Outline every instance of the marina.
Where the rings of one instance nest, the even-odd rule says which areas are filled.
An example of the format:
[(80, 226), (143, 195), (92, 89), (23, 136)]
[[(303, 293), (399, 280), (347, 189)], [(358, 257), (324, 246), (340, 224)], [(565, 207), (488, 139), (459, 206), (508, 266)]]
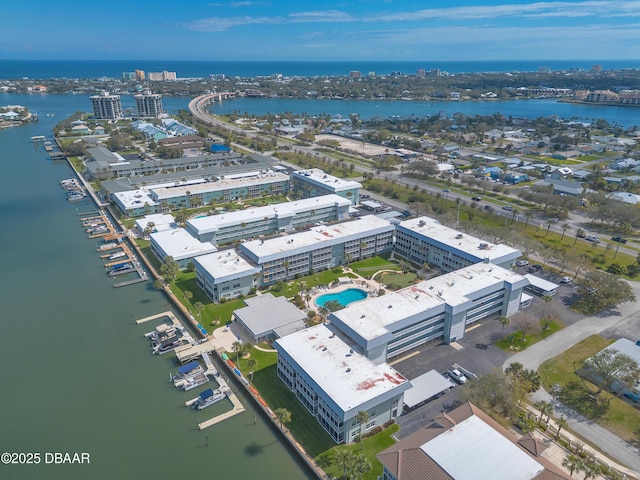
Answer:
[[(11, 178), (3, 193), (14, 200), (3, 205), (3, 228), (21, 235), (1, 235), (2, 250), (9, 252), (3, 266), (12, 272), (12, 279), (4, 278), (0, 296), (6, 318), (30, 318), (31, 322), (6, 321), (6, 332), (11, 338), (4, 352), (7, 358), (22, 357), (22, 367), (8, 370), (7, 382), (13, 386), (0, 392), (0, 421), (6, 434), (0, 437), (1, 451), (85, 451), (91, 453), (91, 465), (3, 465), (2, 480), (34, 478), (107, 480), (115, 478), (177, 478), (184, 475), (223, 478), (247, 478), (259, 472), (267, 478), (310, 478), (308, 472), (282, 443), (271, 425), (260, 414), (256, 425), (241, 414), (217, 425), (214, 430), (199, 431), (196, 424), (227, 409), (225, 400), (200, 412), (184, 407), (184, 394), (167, 383), (168, 370), (178, 370), (173, 355), (152, 356), (143, 333), (154, 329), (154, 322), (137, 327), (134, 320), (169, 310), (166, 296), (147, 282), (115, 289), (98, 256), (118, 249), (96, 252), (97, 246), (118, 241), (117, 237), (88, 239), (75, 211), (99, 210), (86, 198), (81, 202), (68, 202), (58, 182), (74, 175), (67, 162), (51, 162), (41, 146), (32, 144), (31, 136), (49, 134), (55, 124), (77, 111), (87, 111), (88, 95), (26, 95), (6, 93), (7, 104), (28, 104), (31, 111), (41, 111), (40, 122), (0, 132), (7, 178)], [(171, 112), (186, 106), (185, 98), (166, 98), (166, 109)], [(186, 394), (187, 400), (215, 383), (210, 383)], [(247, 450), (252, 443), (261, 448), (257, 455)], [(47, 259), (26, 261), (33, 253)], [(118, 276), (124, 281), (135, 274)], [(60, 374), (73, 368), (74, 375)], [(124, 97), (124, 104), (134, 98)], [(48, 400), (42, 402), (43, 390)], [(37, 277), (47, 281), (34, 282)]]

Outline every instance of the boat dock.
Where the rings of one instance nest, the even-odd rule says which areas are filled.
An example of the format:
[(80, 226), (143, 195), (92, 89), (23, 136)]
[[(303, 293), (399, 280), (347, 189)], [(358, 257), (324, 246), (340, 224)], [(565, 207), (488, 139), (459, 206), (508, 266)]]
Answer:
[[(220, 390), (224, 390), (228, 398), (232, 404), (232, 410), (229, 411), (216, 416), (210, 419), (198, 424), (198, 429), (203, 430), (214, 425), (245, 411), (244, 407), (238, 398), (229, 387), (225, 379), (220, 375), (216, 377), (216, 380)], [(207, 359), (213, 368), (213, 365), (209, 357), (208, 353), (203, 353), (203, 358), (208, 366)]]
[[(103, 210), (79, 213), (77, 213), (89, 238), (95, 238), (102, 237), (104, 243), (95, 249), (99, 253), (108, 251), (117, 248), (121, 249), (121, 252), (115, 253), (108, 253), (100, 255), (100, 258), (110, 260), (104, 264), (107, 269), (108, 275), (112, 277), (130, 273), (137, 273), (139, 277), (123, 281), (114, 283), (114, 287), (117, 288), (147, 281), (149, 277), (142, 264), (140, 263), (128, 244), (122, 239), (127, 238), (125, 234), (116, 230), (111, 221), (107, 213)], [(68, 179), (61, 182), (70, 182), (74, 179)], [(128, 267), (123, 267), (128, 263), (132, 264)], [(124, 268), (115, 268), (119, 266)]]
[(136, 324), (141, 324), (158, 319), (164, 317), (168, 317), (171, 321), (173, 325), (177, 327), (182, 325), (172, 311), (168, 311), (157, 314), (145, 317), (136, 321)]

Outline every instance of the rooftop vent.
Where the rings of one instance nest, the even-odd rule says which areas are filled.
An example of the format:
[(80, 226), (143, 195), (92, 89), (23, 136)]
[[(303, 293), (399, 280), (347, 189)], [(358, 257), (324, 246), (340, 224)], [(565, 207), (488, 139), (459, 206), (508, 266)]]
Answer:
[(388, 307), (386, 308), (391, 309), (392, 307), (392, 305), (388, 305)]
[(489, 245), (486, 243), (483, 242), (479, 244), (479, 249), (488, 249)]
[(365, 318), (366, 315), (362, 314), (360, 318), (363, 319), (361, 318)]
[(460, 239), (463, 238), (463, 234), (462, 233), (458, 233), (455, 237), (456, 239)]
[(426, 225), (426, 222), (424, 220), (420, 220), (418, 226), (422, 227)]
[(351, 368), (347, 368), (346, 373), (347, 373), (351, 372)]

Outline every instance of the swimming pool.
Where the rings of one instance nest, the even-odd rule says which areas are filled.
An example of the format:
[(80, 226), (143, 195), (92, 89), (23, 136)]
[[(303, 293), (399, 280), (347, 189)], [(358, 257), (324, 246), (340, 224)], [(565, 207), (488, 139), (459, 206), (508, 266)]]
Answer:
[(323, 307), (327, 302), (332, 301), (336, 301), (342, 305), (346, 307), (348, 304), (365, 299), (368, 295), (367, 292), (361, 289), (351, 288), (346, 290), (336, 293), (325, 294), (318, 297), (315, 302), (319, 307)]

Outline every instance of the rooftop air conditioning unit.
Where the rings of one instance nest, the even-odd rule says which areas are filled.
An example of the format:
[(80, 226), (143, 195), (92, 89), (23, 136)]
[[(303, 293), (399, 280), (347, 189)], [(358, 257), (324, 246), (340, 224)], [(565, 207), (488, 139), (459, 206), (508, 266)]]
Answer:
[(483, 242), (479, 244), (479, 249), (488, 249), (489, 245), (488, 244)]

